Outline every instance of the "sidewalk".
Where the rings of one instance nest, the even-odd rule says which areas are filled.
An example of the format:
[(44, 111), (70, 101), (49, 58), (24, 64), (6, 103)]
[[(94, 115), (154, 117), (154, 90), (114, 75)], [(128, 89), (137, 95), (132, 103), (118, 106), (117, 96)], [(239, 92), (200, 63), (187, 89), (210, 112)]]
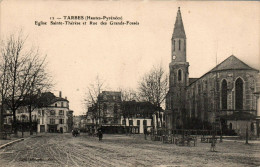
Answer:
[(0, 139), (0, 150), (1, 148), (1, 147), (8, 143), (10, 143), (23, 140), (26, 138), (35, 136), (39, 136), (35, 134), (37, 133), (33, 133), (33, 136), (32, 134), (31, 136), (29, 132), (24, 132), (24, 136), (22, 138), (22, 133), (20, 132), (18, 132), (18, 136), (14, 136), (14, 134), (11, 135), (11, 139), (9, 138), (5, 140), (4, 139)]
[[(235, 142), (244, 143), (247, 141), (245, 139), (241, 140), (243, 139), (237, 140), (227, 139), (223, 139), (223, 142)], [(248, 140), (248, 143), (256, 144), (260, 144), (260, 141), (258, 140)]]

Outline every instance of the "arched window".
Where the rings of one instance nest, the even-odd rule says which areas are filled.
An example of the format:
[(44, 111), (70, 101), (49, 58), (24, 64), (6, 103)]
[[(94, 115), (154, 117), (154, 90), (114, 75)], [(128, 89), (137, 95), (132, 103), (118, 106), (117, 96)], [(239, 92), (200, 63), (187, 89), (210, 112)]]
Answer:
[(173, 51), (175, 51), (175, 39), (173, 42)]
[(182, 70), (180, 68), (178, 71), (178, 81), (181, 81), (182, 79)]
[(222, 108), (223, 109), (227, 109), (227, 81), (224, 79), (222, 82), (221, 98)]
[(235, 109), (243, 109), (243, 80), (240, 78), (238, 78), (235, 83)]
[(181, 50), (181, 40), (179, 40), (179, 50)]
[(229, 124), (229, 129), (232, 130), (232, 123)]

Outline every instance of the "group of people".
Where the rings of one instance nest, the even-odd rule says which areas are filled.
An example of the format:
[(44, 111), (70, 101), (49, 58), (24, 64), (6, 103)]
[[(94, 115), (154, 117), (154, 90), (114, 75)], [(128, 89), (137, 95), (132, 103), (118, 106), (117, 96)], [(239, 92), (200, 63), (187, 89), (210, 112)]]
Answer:
[[(103, 133), (101, 128), (98, 128), (97, 131), (97, 136), (99, 139), (99, 141), (101, 141), (103, 137)], [(73, 129), (72, 132), (72, 136), (77, 137), (80, 133), (78, 129)]]
[(73, 129), (72, 132), (72, 136), (77, 137), (79, 134), (80, 133), (78, 129)]

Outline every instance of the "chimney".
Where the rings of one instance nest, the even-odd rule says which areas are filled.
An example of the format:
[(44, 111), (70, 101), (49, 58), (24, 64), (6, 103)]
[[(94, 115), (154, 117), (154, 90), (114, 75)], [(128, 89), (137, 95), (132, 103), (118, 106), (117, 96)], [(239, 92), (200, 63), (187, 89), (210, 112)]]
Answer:
[(59, 92), (59, 96), (61, 99), (62, 95), (62, 92), (60, 90)]
[(66, 101), (67, 100), (67, 96), (65, 96)]

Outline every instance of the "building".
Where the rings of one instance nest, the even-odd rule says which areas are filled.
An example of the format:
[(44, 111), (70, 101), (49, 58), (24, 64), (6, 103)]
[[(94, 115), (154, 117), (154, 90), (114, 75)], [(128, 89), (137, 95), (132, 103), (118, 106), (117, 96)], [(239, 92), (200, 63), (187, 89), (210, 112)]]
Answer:
[(257, 81), (256, 86), (257, 84), (256, 89), (256, 90), (254, 94), (256, 95), (257, 99), (257, 116), (256, 121), (257, 119), (256, 124), (257, 128), (258, 126), (257, 131), (257, 136), (260, 137), (260, 127), (259, 129), (260, 125), (260, 76), (259, 74)]
[[(148, 131), (154, 126), (156, 126), (156, 116), (155, 114), (157, 110), (156, 106), (153, 105), (149, 102), (145, 102), (127, 101), (123, 101), (122, 104), (122, 108), (121, 125), (125, 126), (128, 132), (129, 131), (133, 133), (144, 133), (144, 129), (146, 128), (149, 130)], [(163, 119), (162, 120), (158, 119), (159, 122), (163, 121)], [(163, 116), (162, 114), (161, 118), (163, 118)]]
[(111, 91), (101, 91), (103, 92), (99, 94), (97, 98), (97, 103), (93, 104), (92, 106), (88, 108), (88, 111), (86, 117), (86, 124), (88, 129), (92, 131), (92, 129), (98, 129), (96, 128), (102, 126), (102, 127), (106, 133), (117, 133), (117, 129), (121, 126), (120, 122), (121, 116), (121, 92)]
[(92, 129), (96, 129), (94, 128), (97, 127), (98, 123), (97, 125), (97, 110), (96, 105), (92, 105), (94, 106), (88, 107), (88, 112), (86, 114), (86, 120), (87, 128), (88, 130)]
[(256, 97), (254, 93), (256, 90), (256, 82), (259, 71), (249, 66), (233, 55), (230, 56), (225, 60), (199, 78), (189, 78), (189, 63), (186, 59), (186, 36), (183, 24), (180, 8), (179, 7), (173, 33), (171, 40), (172, 45), (171, 61), (169, 65), (170, 74), (169, 85), (169, 91), (166, 100), (166, 110), (165, 114), (166, 118), (166, 125), (168, 129), (193, 128), (205, 128), (204, 126), (209, 125), (208, 128), (212, 128), (215, 125), (224, 131), (232, 130), (239, 134), (245, 134), (245, 130), (248, 125), (251, 130), (255, 135), (256, 123), (255, 119), (256, 113)]
[(76, 116), (73, 116), (73, 128), (77, 128), (83, 130), (84, 131), (85, 130), (87, 126), (87, 122), (86, 115), (80, 115)]
[(68, 119), (67, 123), (68, 125), (68, 132), (71, 132), (73, 129), (73, 111), (71, 110), (69, 110), (67, 115)]
[[(156, 107), (148, 102), (124, 101), (121, 100), (121, 92), (109, 91), (104, 91), (99, 94), (97, 103), (88, 108), (88, 111), (86, 116), (87, 128), (90, 130), (100, 126), (104, 129), (105, 133), (124, 133), (126, 130), (130, 133), (143, 133), (145, 127), (150, 128), (156, 125)], [(161, 119), (158, 119), (158, 122), (161, 126), (161, 122), (163, 122), (163, 114), (161, 111)]]
[[(60, 91), (59, 96), (60, 97), (56, 97), (53, 93), (49, 92), (46, 92), (41, 94), (39, 99), (40, 103), (39, 102), (38, 106), (34, 106), (32, 113), (32, 122), (37, 122), (37, 132), (69, 132), (70, 130), (71, 122), (69, 122), (69, 119), (73, 113), (73, 111), (69, 109), (69, 102), (66, 97), (62, 99), (62, 94)], [(16, 113), (16, 117), (18, 122), (29, 122), (29, 114), (28, 107), (26, 106), (22, 106), (17, 109)], [(5, 118), (5, 123), (7, 124), (11, 124), (12, 120), (12, 116), (9, 116)]]
[(121, 108), (120, 106), (121, 102), (121, 92), (109, 91), (102, 91), (102, 93), (100, 93), (98, 97), (97, 108), (97, 113), (98, 123), (99, 121), (102, 125), (106, 125), (120, 124)]

